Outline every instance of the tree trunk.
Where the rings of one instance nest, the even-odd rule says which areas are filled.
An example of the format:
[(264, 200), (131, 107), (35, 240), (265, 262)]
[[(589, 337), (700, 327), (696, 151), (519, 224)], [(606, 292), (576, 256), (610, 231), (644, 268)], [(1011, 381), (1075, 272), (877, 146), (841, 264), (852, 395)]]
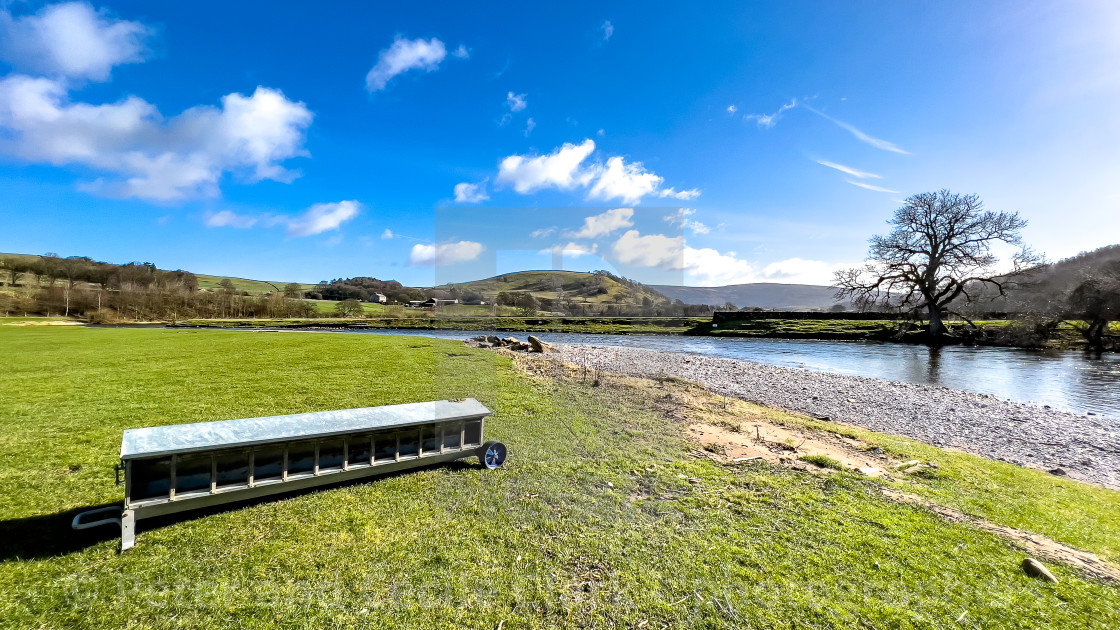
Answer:
[(940, 308), (931, 304), (928, 308), (928, 315), (929, 319), (928, 332), (930, 338), (936, 340), (941, 339), (945, 332), (945, 328), (942, 322), (942, 313)]

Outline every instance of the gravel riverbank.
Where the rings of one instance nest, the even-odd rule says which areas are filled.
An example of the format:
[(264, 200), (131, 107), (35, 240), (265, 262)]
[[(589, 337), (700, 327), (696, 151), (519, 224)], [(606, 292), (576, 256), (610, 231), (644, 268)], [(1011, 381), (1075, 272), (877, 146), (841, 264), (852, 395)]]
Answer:
[(905, 436), (938, 446), (954, 448), (995, 459), (1047, 470), (1061, 468), (1072, 478), (1120, 490), (1120, 431), (1116, 420), (1095, 416), (1084, 416), (1001, 400), (991, 396), (938, 387), (772, 366), (737, 360), (638, 349), (554, 344), (562, 359), (594, 369), (645, 377), (672, 376), (701, 383), (716, 393), (864, 427), (875, 431)]

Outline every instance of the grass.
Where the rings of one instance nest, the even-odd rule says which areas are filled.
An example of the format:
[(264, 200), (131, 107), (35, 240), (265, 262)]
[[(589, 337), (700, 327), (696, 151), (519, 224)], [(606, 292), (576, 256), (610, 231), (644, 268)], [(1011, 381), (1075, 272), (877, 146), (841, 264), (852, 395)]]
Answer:
[[(330, 300), (308, 300), (314, 307), (316, 312), (326, 314), (333, 314), (337, 312), (337, 305), (340, 301)], [(384, 315), (386, 311), (386, 307), (382, 304), (369, 302), (361, 302), (364, 316), (379, 316)]]
[(844, 466), (837, 460), (825, 455), (807, 455), (799, 457), (799, 460), (811, 463), (819, 467), (824, 468), (838, 470), (843, 470)]
[[(855, 627), (1113, 628), (1120, 624), (1120, 589), (1082, 577), (1064, 566), (1052, 566), (1058, 585), (1027, 578), (1017, 567), (1023, 555), (993, 535), (941, 520), (920, 508), (886, 501), (874, 483), (843, 473), (820, 477), (756, 464), (728, 467), (694, 456), (681, 423), (606, 385), (525, 376), (503, 357), (440, 340), (353, 335), (267, 334), (238, 331), (11, 327), (0, 331), (5, 366), (0, 378), (0, 575), (0, 619), (5, 627), (469, 627)], [(120, 500), (111, 472), (123, 428), (474, 395), (495, 411), (487, 433), (511, 447), (507, 467), (490, 473), (468, 464), (443, 466), (141, 528), (136, 549), (118, 556), (113, 530), (72, 533), (67, 525), (74, 509)], [(1074, 515), (1099, 508), (1070, 493), (1064, 511)], [(1010, 474), (1007, 488), (984, 499), (996, 505), (1017, 491), (1020, 478)]]
[[(274, 282), (254, 280), (250, 279), (216, 276), (196, 274), (200, 289), (215, 290), (222, 288), (221, 283), (227, 279), (231, 280), (236, 291), (244, 291), (252, 295), (259, 295), (284, 291), (287, 282), (278, 281)], [(299, 284), (301, 290), (306, 291), (317, 285), (309, 284)]]
[[(179, 326), (216, 328), (257, 327), (301, 328), (330, 326), (354, 328), (439, 330), (525, 332), (552, 332), (630, 334), (687, 334), (697, 326), (710, 321), (705, 318), (629, 318), (607, 317), (600, 318), (584, 317), (466, 317), (444, 316), (430, 317), (424, 310), (403, 311), (413, 317), (278, 319), (195, 319), (178, 322)], [(400, 307), (390, 307), (388, 313)]]

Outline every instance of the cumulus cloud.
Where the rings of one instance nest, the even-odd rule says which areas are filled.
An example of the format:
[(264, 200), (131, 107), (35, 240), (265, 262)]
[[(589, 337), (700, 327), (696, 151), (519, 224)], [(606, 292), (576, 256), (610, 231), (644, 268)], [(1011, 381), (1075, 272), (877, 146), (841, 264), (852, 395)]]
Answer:
[(664, 216), (664, 220), (671, 224), (680, 226), (682, 230), (686, 229), (690, 230), (693, 234), (706, 234), (710, 232), (710, 228), (704, 224), (698, 221), (688, 218), (695, 213), (696, 209), (679, 208), (676, 214)]
[(147, 52), (146, 41), (152, 30), (138, 22), (115, 19), (83, 2), (70, 2), (43, 7), (37, 14), (14, 18), (8, 11), (0, 10), (0, 56), (18, 70), (51, 76), (61, 76), (101, 81), (108, 79), (113, 67), (120, 64), (141, 62)]
[(830, 285), (835, 271), (851, 267), (851, 263), (829, 263), (824, 261), (808, 260), (795, 257), (785, 260), (774, 262), (763, 267), (760, 273), (761, 281), (801, 284)]
[(727, 113), (732, 114), (736, 113), (738, 108), (733, 104), (727, 107)]
[(385, 89), (392, 78), (412, 70), (435, 71), (447, 54), (446, 47), (442, 41), (434, 37), (429, 40), (419, 39), (411, 40), (397, 36), (390, 47), (379, 52), (379, 60), (366, 75), (366, 86), (368, 91), (373, 92)]
[(701, 194), (698, 189), (677, 191), (673, 188), (661, 190), (662, 177), (645, 169), (641, 162), (628, 162), (621, 156), (610, 156), (605, 163), (585, 163), (596, 147), (594, 140), (585, 139), (579, 144), (566, 143), (547, 155), (511, 155), (501, 160), (496, 181), (499, 185), (510, 185), (517, 193), (526, 194), (549, 188), (565, 190), (588, 187), (587, 199), (607, 201), (618, 200), (627, 204), (637, 204), (645, 196), (655, 195), (664, 198), (691, 199)]
[(734, 252), (720, 253), (717, 249), (685, 247), (683, 254), (683, 263), (686, 281), (690, 286), (721, 286), (731, 284), (741, 284), (755, 281), (756, 274), (751, 264), (744, 260), (738, 258)]
[(772, 114), (749, 114), (744, 116), (744, 120), (754, 120), (760, 128), (772, 128), (781, 117), (784, 112), (797, 106), (798, 104), (796, 99), (792, 99), (790, 103), (782, 105), (777, 111)]
[(451, 54), (455, 57), (461, 59), (468, 59), (470, 55), (469, 50), (463, 45), (459, 45)]
[(616, 208), (600, 214), (585, 218), (583, 225), (580, 230), (567, 232), (564, 235), (573, 238), (595, 238), (609, 234), (616, 230), (633, 225), (632, 217), (634, 212), (632, 208)]
[(360, 212), (361, 204), (353, 200), (339, 202), (315, 204), (302, 215), (287, 220), (287, 235), (295, 237), (300, 237), (318, 234), (326, 231), (339, 229), (341, 224), (355, 217)]
[(556, 232), (557, 228), (554, 226), (552, 227), (539, 229), (534, 231), (530, 233), (530, 238), (543, 238), (551, 235)]
[(593, 243), (590, 247), (572, 242), (565, 245), (557, 245), (551, 248), (545, 249), (540, 251), (541, 254), (557, 255), (557, 254), (570, 258), (578, 258), (582, 256), (594, 254), (598, 252), (598, 245)]
[(899, 194), (900, 191), (893, 190), (882, 187), (860, 182), (849, 180), (844, 180), (848, 183), (865, 189), (880, 192), (890, 193), (895, 194)]
[(511, 91), (507, 93), (506, 105), (511, 112), (517, 112), (526, 109), (527, 105), (526, 98), (527, 94), (515, 94)]
[(660, 190), (656, 195), (660, 198), (669, 198), (686, 201), (693, 200), (701, 195), (701, 191), (698, 189), (693, 189), (677, 191), (672, 187)]
[(722, 253), (712, 248), (697, 249), (686, 247), (683, 255), (686, 283), (693, 286), (717, 286), (763, 282), (821, 285), (829, 285), (836, 270), (851, 266), (846, 263), (834, 263), (796, 258), (773, 262), (759, 268), (730, 251)]
[(637, 203), (643, 197), (656, 191), (664, 178), (645, 170), (640, 162), (626, 163), (622, 157), (615, 156), (608, 159), (605, 167), (600, 169), (597, 177), (588, 194), (589, 199), (607, 200), (618, 199), (625, 203)]
[(566, 189), (587, 185), (594, 174), (581, 168), (581, 164), (595, 149), (594, 141), (587, 139), (578, 145), (566, 143), (548, 155), (534, 156), (510, 155), (500, 162), (497, 183), (509, 185), (518, 193), (525, 194), (552, 187)]
[(433, 245), (427, 244), (415, 244), (411, 250), (409, 264), (413, 266), (444, 266), (476, 259), (486, 248), (480, 243), (466, 240), (457, 242)]
[(682, 269), (684, 265), (683, 259), (684, 245), (683, 237), (669, 237), (661, 234), (647, 235), (641, 235), (638, 230), (627, 230), (612, 247), (612, 256), (623, 265), (653, 267), (663, 269)]
[(612, 24), (608, 19), (600, 26), (603, 36), (603, 41), (609, 40), (612, 36), (614, 32), (614, 28)]
[(304, 103), (289, 100), (279, 91), (259, 86), (251, 96), (235, 93), (221, 97), (221, 107), (197, 106), (166, 120), (155, 106), (134, 95), (110, 104), (71, 103), (66, 85), (59, 80), (14, 74), (0, 80), (0, 152), (34, 163), (84, 166), (110, 175), (82, 185), (83, 190), (111, 196), (167, 200), (216, 195), (222, 174), (229, 171), (251, 182), (266, 179), (288, 182), (299, 175), (280, 165), (285, 159), (308, 155), (304, 148), (305, 132), (314, 117)]
[(880, 179), (881, 175), (865, 171), (863, 171), (836, 163), (828, 161), (818, 160), (817, 163), (827, 167), (831, 168), (860, 179), (869, 178)]
[(259, 218), (247, 215), (240, 215), (228, 210), (224, 210), (219, 212), (206, 214), (205, 223), (208, 227), (230, 227), (240, 229), (248, 229), (258, 224)]
[(395, 234), (388, 228), (386, 228), (381, 235), (381, 239), (385, 240), (389, 240), (394, 238)]
[(458, 203), (476, 203), (490, 199), (485, 189), (488, 178), (482, 181), (474, 184), (465, 182), (456, 184), (454, 188), (454, 200)]

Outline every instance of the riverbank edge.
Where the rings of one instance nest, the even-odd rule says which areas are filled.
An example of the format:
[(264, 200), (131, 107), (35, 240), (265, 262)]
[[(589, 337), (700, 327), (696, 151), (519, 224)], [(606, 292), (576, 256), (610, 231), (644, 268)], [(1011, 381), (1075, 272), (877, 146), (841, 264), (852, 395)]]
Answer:
[(695, 382), (717, 394), (889, 434), (903, 436), (939, 448), (948, 448), (1068, 477), (1115, 490), (1120, 488), (1120, 443), (1106, 424), (1117, 419), (1106, 416), (1085, 416), (951, 388), (777, 366), (737, 359), (638, 349), (575, 344), (551, 344), (560, 359), (590, 369), (644, 378), (678, 378)]
[[(193, 319), (164, 323), (167, 327), (180, 328), (259, 329), (422, 330), (457, 330), (467, 332), (492, 331), (514, 333), (570, 333), (593, 334), (692, 336), (805, 340), (870, 341), (923, 345), (930, 341), (917, 324), (890, 320), (817, 320), (779, 319), (717, 324), (706, 318), (672, 317), (631, 318), (626, 317), (449, 317), (445, 318), (320, 318), (298, 319)], [(1016, 343), (1014, 339), (1002, 338), (998, 333), (1012, 325), (1009, 320), (993, 320), (978, 323), (983, 334), (958, 336), (940, 341), (940, 345), (969, 345), (1029, 349), (1084, 350), (1084, 342), (1072, 326), (1044, 344)], [(960, 332), (970, 327), (965, 322), (948, 322), (950, 332)]]

